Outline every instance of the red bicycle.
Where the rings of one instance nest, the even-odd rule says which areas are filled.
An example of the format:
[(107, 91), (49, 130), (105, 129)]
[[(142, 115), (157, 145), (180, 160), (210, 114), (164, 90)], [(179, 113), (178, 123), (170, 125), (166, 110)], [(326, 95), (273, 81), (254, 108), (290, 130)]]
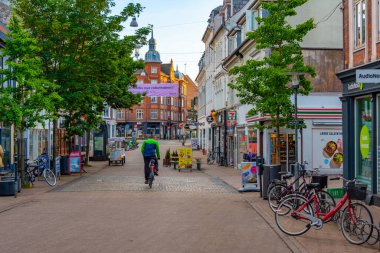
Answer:
[[(367, 186), (363, 184), (358, 184), (353, 180), (344, 180), (347, 182), (345, 187), (346, 192), (341, 200), (337, 203), (335, 207), (326, 213), (322, 213), (320, 206), (319, 199), (316, 193), (316, 189), (320, 186), (316, 183), (306, 184), (312, 193), (308, 199), (299, 194), (292, 194), (282, 200), (278, 206), (275, 215), (276, 223), (280, 230), (289, 235), (296, 236), (304, 234), (311, 228), (318, 229), (322, 229), (324, 223), (334, 217), (338, 220), (339, 225), (344, 237), (352, 244), (362, 244), (370, 238), (373, 230), (373, 219), (371, 214), (366, 206), (359, 202), (352, 202), (352, 200), (366, 200)], [(344, 208), (340, 217), (340, 210), (344, 207)]]

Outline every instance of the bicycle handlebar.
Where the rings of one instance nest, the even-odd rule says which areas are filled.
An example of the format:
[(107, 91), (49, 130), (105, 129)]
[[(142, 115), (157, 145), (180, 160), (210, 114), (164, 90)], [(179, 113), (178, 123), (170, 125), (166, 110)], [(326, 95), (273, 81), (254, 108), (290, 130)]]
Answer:
[(356, 179), (354, 179), (350, 180), (345, 178), (341, 176), (337, 176), (339, 177), (331, 178), (328, 180), (338, 180), (343, 179), (344, 182), (356, 182)]

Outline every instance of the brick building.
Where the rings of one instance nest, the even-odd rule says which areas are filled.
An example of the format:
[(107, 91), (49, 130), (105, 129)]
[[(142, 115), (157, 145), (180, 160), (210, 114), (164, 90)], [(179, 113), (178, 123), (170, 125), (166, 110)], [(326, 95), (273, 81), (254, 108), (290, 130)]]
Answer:
[(184, 133), (182, 126), (186, 122), (191, 98), (197, 97), (197, 91), (196, 86), (192, 80), (186, 75), (178, 71), (178, 67), (175, 71), (173, 60), (168, 63), (161, 63), (160, 55), (156, 48), (156, 43), (152, 32), (152, 36), (149, 42), (149, 49), (145, 56), (145, 68), (136, 72), (137, 84), (145, 84), (174, 83), (178, 83), (178, 96), (174, 97), (145, 97), (140, 105), (133, 106), (133, 110), (118, 110), (116, 119), (117, 123), (117, 136), (131, 136), (134, 131), (138, 137), (143, 137), (152, 134), (159, 138), (172, 139), (177, 138)]
[(380, 165), (379, 161), (380, 155), (379, 148), (380, 134), (379, 127), (380, 112), (379, 108), (380, 104), (380, 88), (378, 79), (365, 81), (356, 79), (356, 72), (366, 70), (371, 73), (378, 74), (380, 67), (380, 2), (376, 0), (344, 0), (342, 8), (343, 12), (344, 29), (343, 33), (344, 41), (344, 70), (336, 74), (343, 83), (342, 103), (343, 107), (343, 132), (344, 174), (345, 178), (356, 178), (363, 183), (367, 184), (367, 189), (374, 194), (375, 204), (380, 205)]

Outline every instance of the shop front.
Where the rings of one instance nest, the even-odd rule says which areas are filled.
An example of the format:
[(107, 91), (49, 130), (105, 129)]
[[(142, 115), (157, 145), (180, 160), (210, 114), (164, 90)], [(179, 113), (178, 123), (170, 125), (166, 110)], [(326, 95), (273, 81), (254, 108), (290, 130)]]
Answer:
[[(380, 206), (380, 121), (380, 85), (377, 83), (360, 83), (356, 82), (356, 69), (350, 69), (337, 74), (343, 83), (343, 95), (341, 99), (343, 106), (343, 139), (344, 145), (343, 150), (344, 156), (343, 160), (344, 165), (344, 176), (350, 179), (354, 178), (367, 185), (367, 189), (374, 194), (375, 204)], [(380, 69), (380, 62), (374, 62), (361, 67), (364, 69)]]

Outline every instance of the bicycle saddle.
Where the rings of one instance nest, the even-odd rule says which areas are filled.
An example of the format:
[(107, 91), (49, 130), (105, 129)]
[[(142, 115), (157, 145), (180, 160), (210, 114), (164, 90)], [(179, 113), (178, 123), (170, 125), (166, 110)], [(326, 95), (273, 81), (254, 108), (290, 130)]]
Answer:
[(289, 179), (293, 177), (293, 174), (285, 174), (287, 175), (283, 175), (282, 178), (285, 179)]
[(320, 187), (320, 184), (318, 183), (308, 183), (310, 184), (306, 184), (306, 187), (309, 189), (315, 189)]

